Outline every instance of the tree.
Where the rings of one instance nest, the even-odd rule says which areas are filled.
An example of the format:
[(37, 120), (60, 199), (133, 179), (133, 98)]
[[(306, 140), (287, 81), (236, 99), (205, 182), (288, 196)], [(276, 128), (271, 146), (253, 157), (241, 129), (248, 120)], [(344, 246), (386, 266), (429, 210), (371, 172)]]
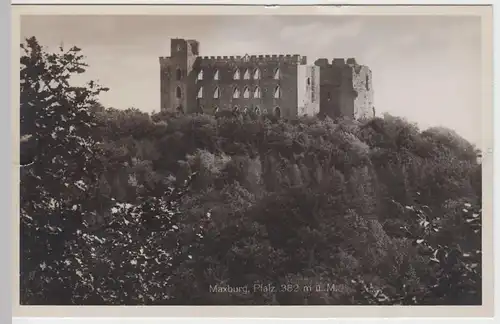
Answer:
[[(74, 238), (75, 232), (85, 224), (85, 216), (97, 215), (95, 190), (98, 185), (100, 176), (104, 171), (98, 158), (99, 146), (95, 117), (91, 109), (97, 102), (97, 96), (105, 89), (92, 80), (83, 86), (70, 86), (70, 79), (72, 75), (84, 73), (86, 65), (78, 47), (74, 47), (66, 51), (61, 47), (59, 53), (47, 53), (39, 44), (35, 37), (27, 39), (21, 46), (20, 93), (21, 136), (29, 136), (33, 144), (34, 158), (29, 170), (22, 173), (21, 182), (21, 295), (22, 303), (66, 303), (71, 290), (71, 281), (63, 271), (66, 244)], [(45, 289), (51, 289), (52, 293), (48, 294)]]

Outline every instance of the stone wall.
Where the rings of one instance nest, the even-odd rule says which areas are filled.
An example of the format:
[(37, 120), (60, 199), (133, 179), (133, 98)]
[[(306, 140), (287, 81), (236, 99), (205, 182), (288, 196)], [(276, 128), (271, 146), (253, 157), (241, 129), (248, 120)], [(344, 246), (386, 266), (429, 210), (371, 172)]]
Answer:
[(298, 107), (297, 111), (300, 116), (308, 115), (309, 116), (314, 116), (319, 113), (320, 105), (320, 70), (318, 66), (300, 65), (296, 67), (298, 71), (297, 84), (297, 91), (298, 99), (297, 101)]
[(193, 66), (198, 56), (199, 44), (196, 40), (171, 39), (171, 57), (160, 57), (160, 67), (161, 73), (160, 77), (161, 97), (161, 110), (181, 110), (184, 112), (191, 112), (187, 110), (192, 106), (191, 94), (193, 90)]
[[(171, 39), (171, 57), (160, 57), (161, 103), (161, 110), (181, 111), (185, 113), (203, 112), (211, 114), (218, 110), (248, 110), (260, 113), (275, 113), (287, 118), (303, 115), (315, 115), (319, 113), (334, 118), (343, 116), (351, 118), (361, 118), (372, 114), (373, 100), (372, 77), (371, 71), (368, 67), (357, 64), (354, 59), (334, 59), (330, 62), (326, 59), (319, 59), (311, 66), (307, 65), (307, 58), (299, 55), (255, 55), (233, 56), (199, 56), (199, 44), (196, 40)], [(234, 78), (236, 71), (239, 71), (239, 78)], [(279, 78), (274, 76), (279, 70)], [(239, 96), (235, 96), (235, 91), (239, 92)], [(275, 94), (279, 88), (279, 95)]]
[[(301, 62), (301, 57), (297, 56), (269, 56), (199, 57), (194, 66), (193, 71), (196, 75), (195, 80), (195, 91), (197, 98), (197, 108), (206, 113), (212, 113), (215, 109), (224, 110), (232, 110), (237, 109), (241, 111), (245, 109), (262, 113), (274, 113), (277, 107), (282, 117), (291, 117), (296, 115), (297, 99), (296, 81), (297, 77), (297, 64)], [(239, 91), (239, 96), (234, 95), (234, 91)], [(279, 71), (279, 76), (275, 79), (276, 71)], [(234, 77), (238, 70), (239, 78)], [(279, 96), (275, 94), (279, 88)]]
[(320, 114), (335, 118), (344, 117), (351, 118), (358, 118), (367, 116), (372, 112), (373, 100), (373, 93), (371, 77), (371, 72), (368, 67), (360, 65), (352, 58), (346, 60), (339, 58), (332, 60), (331, 64), (325, 59), (320, 59), (315, 62), (315, 65), (319, 66), (321, 71), (320, 78)]
[(361, 118), (365, 118), (373, 116), (373, 100), (374, 95), (372, 81), (372, 72), (368, 67), (364, 66), (358, 66), (353, 68), (353, 87), (357, 94), (357, 95), (354, 101), (354, 118), (358, 119)]

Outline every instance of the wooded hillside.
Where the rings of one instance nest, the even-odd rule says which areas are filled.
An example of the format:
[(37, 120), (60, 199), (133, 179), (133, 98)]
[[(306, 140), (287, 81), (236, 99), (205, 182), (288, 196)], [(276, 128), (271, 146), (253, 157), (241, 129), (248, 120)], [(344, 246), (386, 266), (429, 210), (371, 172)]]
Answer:
[[(437, 127), (422, 131), (408, 121), (389, 115), (361, 121), (334, 120), (309, 117), (287, 120), (249, 114), (196, 115), (148, 114), (135, 109), (104, 108), (99, 103), (99, 93), (108, 90), (91, 81), (86, 87), (71, 87), (70, 75), (85, 73), (84, 58), (77, 47), (57, 53), (46, 53), (33, 37), (23, 44), (24, 54), (21, 58), (21, 135), (32, 136), (21, 143), (22, 166), (21, 171), (21, 304), (344, 304), (481, 304), (481, 170), (475, 147), (451, 130)], [(246, 293), (210, 293), (214, 286), (249, 287)], [(275, 292), (255, 289), (259, 284), (276, 286)], [(310, 291), (303, 287), (330, 287)]]

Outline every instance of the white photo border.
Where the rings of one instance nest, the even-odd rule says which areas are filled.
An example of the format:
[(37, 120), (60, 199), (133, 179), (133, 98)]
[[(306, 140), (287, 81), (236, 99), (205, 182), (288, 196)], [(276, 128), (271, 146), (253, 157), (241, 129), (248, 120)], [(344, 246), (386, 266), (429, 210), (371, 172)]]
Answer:
[[(7, 133), (2, 136), (2, 142), (5, 146), (4, 152), (8, 152), (9, 159), (3, 159), (2, 163), (9, 164), (1, 169), (5, 174), (4, 179), (11, 178), (10, 187), (6, 188), (6, 194), (1, 195), (2, 199), (6, 200), (2, 206), (7, 206), (8, 211), (2, 219), (5, 224), (1, 228), (5, 230), (7, 235), (1, 235), (7, 241), (2, 245), (2, 251), (6, 253), (4, 259), (18, 261), (18, 223), (17, 219), (18, 211), (14, 207), (18, 205), (19, 181), (19, 174), (16, 165), (19, 155), (18, 138), (19, 134), (18, 129), (18, 90), (17, 86), (19, 78), (17, 73), (18, 65), (19, 33), (15, 31), (19, 26), (17, 8), (23, 8), (23, 12), (35, 9), (32, 13), (53, 12), (59, 9), (61, 4), (74, 4), (71, 10), (76, 10), (80, 13), (95, 10), (88, 6), (83, 7), (76, 4), (101, 4), (98, 9), (101, 14), (124, 10), (127, 6), (108, 6), (103, 4), (144, 4), (144, 6), (133, 6), (136, 14), (141, 14), (146, 5), (157, 4), (170, 4), (180, 5), (179, 1), (158, 0), (148, 1), (120, 1), (116, 0), (104, 1), (91, 0), (85, 1), (71, 1), (28, 0), (24, 1), (14, 1), (13, 4), (23, 4), (23, 6), (9, 8), (6, 0), (1, 3), (6, 6), (6, 10), (0, 10), (0, 19), (2, 26), (0, 33), (4, 44), (11, 44), (11, 49), (5, 45), (1, 50), (2, 56), (2, 81), (6, 84), (1, 88), (4, 93), (0, 98), (7, 98), (7, 103), (12, 109), (2, 109), (3, 121), (11, 120), (11, 127), (1, 127), (1, 131)], [(246, 314), (250, 316), (238, 318), (237, 321), (244, 322), (262, 310), (264, 316), (272, 320), (260, 320), (276, 323), (279, 317), (288, 317), (287, 322), (300, 317), (301, 322), (308, 318), (324, 318), (326, 305), (322, 307), (312, 306), (296, 307), (292, 306), (281, 309), (282, 307), (271, 306), (239, 307), (235, 306), (223, 307), (204, 307), (196, 306), (176, 307), (181, 313), (176, 312), (172, 307), (162, 313), (139, 307), (113, 307), (109, 306), (99, 307), (33, 307), (25, 308), (13, 307), (17, 302), (19, 294), (18, 285), (18, 266), (14, 265), (14, 269), (2, 277), (5, 281), (3, 294), (15, 299), (3, 304), (4, 298), (2, 296), (2, 306), (16, 312), (12, 316), (43, 316), (43, 318), (28, 317), (16, 318), (13, 323), (53, 323), (59, 321), (82, 323), (88, 320), (88, 316), (95, 317), (107, 316), (103, 318), (93, 318), (92, 322), (107, 323), (133, 323), (145, 322), (150, 323), (170, 321), (177, 323), (181, 322), (212, 321), (219, 323), (233, 321), (242, 314)], [(370, 1), (370, 7), (348, 7), (348, 5), (358, 5), (367, 4), (360, 1), (292, 1), (281, 1), (277, 0), (269, 1), (264, 0), (260, 1), (254, 0), (251, 5), (279, 5), (267, 9), (271, 9), (275, 12), (293, 10), (284, 5), (314, 5), (316, 10), (324, 12), (354, 14), (364, 10), (365, 14), (372, 14), (380, 10), (380, 5), (388, 5), (393, 6), (384, 8), (397, 8), (395, 5), (418, 5), (416, 11), (426, 11), (425, 5), (433, 5), (432, 11), (437, 12), (443, 9), (452, 11), (455, 7), (450, 6), (464, 6), (468, 12), (473, 12), (477, 8), (470, 5), (490, 5), (492, 1), (390, 1)], [(483, 147), (484, 151), (483, 160), (483, 188), (487, 185), (492, 186), (492, 181), (498, 184), (499, 177), (498, 172), (493, 173), (493, 162), (498, 166), (496, 157), (500, 148), (492, 138), (497, 138), (496, 128), (489, 124), (498, 122), (498, 114), (493, 113), (492, 89), (491, 84), (492, 59), (491, 54), (491, 46), (496, 49), (498, 34), (495, 21), (490, 16), (485, 19), (491, 18), (489, 24), (495, 26), (492, 28), (483, 26), (486, 37), (482, 38), (484, 43), (494, 36), (496, 41), (492, 44), (483, 45), (483, 71), (486, 75), (486, 85), (483, 91), (485, 106), (483, 110)], [(384, 321), (395, 315), (387, 315), (383, 306), (354, 306), (350, 307), (338, 306), (331, 306), (340, 310), (326, 313), (329, 317), (340, 316), (335, 322), (353, 321), (350, 315), (339, 309), (342, 308), (358, 317), (357, 321)], [(480, 315), (469, 312), (470, 307), (459, 306), (461, 307), (436, 307), (440, 319), (432, 318), (433, 321), (451, 320), (456, 321), (457, 317)], [(432, 308), (424, 306), (416, 306), (410, 307), (412, 314), (397, 311), (398, 306), (390, 306), (391, 311), (408, 321), (419, 322), (423, 319), (417, 317), (423, 314), (430, 318), (434, 313), (425, 313), (424, 309)], [(484, 221), (485, 227), (490, 226), (498, 231), (498, 222), (493, 222), (493, 214), (492, 201), (500, 201), (500, 193), (493, 191), (484, 197), (485, 210), (490, 212), (491, 217)], [(491, 259), (486, 262), (493, 266), (493, 259), (498, 260), (498, 251), (492, 249), (492, 242), (497, 243), (499, 241), (486, 230), (483, 241), (487, 241), (485, 254), (490, 253)], [(243, 1), (182, 1), (182, 4), (197, 4), (204, 5), (221, 4), (242, 5), (251, 3)], [(488, 282), (485, 277), (483, 285), (485, 292), (493, 292), (493, 282)], [(239, 11), (250, 11), (255, 12), (263, 8), (252, 6)], [(492, 319), (477, 319), (469, 317), (466, 322), (478, 322)], [(212, 312), (214, 308), (229, 310), (227, 314), (221, 315), (220, 311)], [(73, 316), (87, 316), (83, 318), (52, 318), (52, 316), (66, 317)], [(347, 310), (353, 307), (362, 307), (362, 311), (358, 310)], [(307, 12), (309, 7), (298, 8), (302, 12)], [(47, 6), (28, 6), (26, 5), (51, 4)], [(177, 317), (158, 318), (170, 314)], [(326, 5), (341, 5), (347, 6), (320, 7)], [(498, 278), (497, 267), (493, 267), (496, 271), (494, 278)], [(131, 316), (130, 317), (114, 318), (109, 316)], [(434, 5), (448, 5), (450, 7), (443, 8)], [(493, 5), (494, 12), (498, 15), (498, 9)], [(211, 319), (206, 317), (221, 317), (225, 318)], [(454, 319), (446, 319), (442, 316), (450, 316)], [(490, 301), (489, 296), (485, 296), (485, 301)], [(402, 318), (392, 318), (399, 322)], [(493, 66), (497, 72), (498, 64)], [(189, 315), (197, 318), (187, 319)], [(498, 86), (493, 82), (495, 91)], [(187, 308), (191, 310), (187, 312), (182, 310)], [(9, 314), (2, 310), (0, 314)], [(488, 305), (491, 310), (495, 305)], [(8, 17), (10, 8), (12, 16)], [(67, 9), (61, 9), (65, 10), (64, 14), (68, 14)], [(2, 182), (9, 185), (8, 180)], [(138, 317), (142, 315), (148, 316), (144, 318)], [(251, 307), (250, 312), (244, 311)], [(494, 300), (496, 306), (499, 300)], [(316, 314), (311, 314), (312, 309)], [(496, 199), (492, 199), (494, 194)]]

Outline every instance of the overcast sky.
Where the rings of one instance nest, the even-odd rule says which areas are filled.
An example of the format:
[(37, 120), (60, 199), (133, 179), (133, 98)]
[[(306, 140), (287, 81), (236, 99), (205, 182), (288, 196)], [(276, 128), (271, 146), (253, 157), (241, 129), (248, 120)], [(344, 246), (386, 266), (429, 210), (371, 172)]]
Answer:
[(104, 105), (119, 108), (135, 107), (148, 112), (160, 110), (159, 56), (170, 56), (170, 38), (182, 38), (197, 39), (200, 43), (200, 55), (289, 54), (307, 55), (309, 64), (318, 58), (355, 57), (359, 63), (367, 65), (372, 69), (377, 113), (388, 112), (418, 123), (422, 129), (432, 126), (445, 126), (453, 129), (472, 142), (480, 145), (481, 109), (481, 41), (480, 18), (469, 16), (232, 16), (23, 16), (21, 23), (21, 37), (36, 36), (42, 45), (54, 50), (62, 43), (67, 47), (75, 45), (81, 47), (90, 66), (86, 74), (87, 79), (97, 79), (111, 90), (100, 98)]

